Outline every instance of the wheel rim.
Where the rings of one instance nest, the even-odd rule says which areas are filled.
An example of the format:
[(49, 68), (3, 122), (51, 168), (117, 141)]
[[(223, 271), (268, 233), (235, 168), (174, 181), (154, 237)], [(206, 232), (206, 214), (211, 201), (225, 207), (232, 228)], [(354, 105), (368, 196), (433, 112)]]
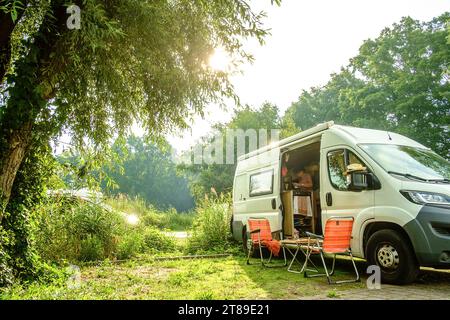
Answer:
[(400, 261), (398, 252), (395, 247), (388, 243), (379, 246), (377, 252), (376, 250), (376, 255), (377, 261), (380, 267), (387, 270), (395, 270), (398, 268), (399, 264)]

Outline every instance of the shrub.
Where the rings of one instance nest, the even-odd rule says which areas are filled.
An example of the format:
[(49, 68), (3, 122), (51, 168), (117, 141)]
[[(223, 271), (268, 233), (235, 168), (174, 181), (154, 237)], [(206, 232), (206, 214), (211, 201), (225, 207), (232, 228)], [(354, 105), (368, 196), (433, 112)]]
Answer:
[(146, 227), (143, 236), (144, 240), (145, 248), (152, 251), (163, 252), (168, 252), (176, 250), (176, 244), (173, 238), (168, 236), (163, 233), (158, 229), (154, 227)]
[(105, 258), (105, 254), (104, 245), (101, 239), (95, 235), (89, 235), (84, 239), (80, 239), (80, 250), (78, 260), (83, 261), (92, 261), (101, 260)]
[(164, 224), (165, 228), (177, 231), (182, 231), (190, 229), (192, 227), (193, 221), (195, 214), (195, 212), (184, 213), (180, 213), (175, 210), (173, 208), (163, 213), (164, 218)]
[(65, 197), (48, 199), (45, 205), (40, 208), (36, 239), (38, 252), (46, 261), (53, 262), (67, 261), (72, 263), (110, 259), (127, 259), (146, 252), (154, 253), (174, 250), (176, 246), (174, 239), (166, 235), (154, 225), (148, 225), (141, 215), (138, 225), (131, 225), (127, 223), (125, 213), (106, 209), (101, 206), (75, 198)]
[(108, 199), (107, 202), (110, 206), (117, 210), (131, 214), (136, 214), (145, 226), (153, 226), (162, 229), (167, 229), (179, 231), (188, 229), (192, 227), (192, 222), (194, 217), (194, 213), (179, 213), (173, 208), (167, 209), (165, 212), (157, 209), (151, 205), (146, 204), (146, 202), (140, 198), (136, 197), (137, 198), (129, 199), (123, 195), (114, 199)]
[(117, 247), (117, 253), (116, 255), (117, 259), (127, 259), (131, 258), (144, 251), (145, 248), (144, 239), (141, 233), (132, 230), (124, 233), (121, 237)]
[(196, 209), (196, 217), (194, 218), (193, 225), (192, 234), (190, 238), (188, 238), (187, 250), (192, 253), (205, 252), (203, 251), (222, 252), (228, 250), (230, 245), (230, 235), (229, 226), (231, 218), (231, 199), (230, 195), (221, 195), (208, 198), (207, 196)]
[(50, 261), (58, 262), (62, 260), (68, 260), (69, 262), (98, 260), (113, 257), (116, 245), (120, 223), (120, 217), (114, 212), (110, 212), (97, 205), (78, 199), (66, 197), (48, 199), (45, 205), (40, 208), (36, 240), (37, 249), (39, 253), (45, 260)]

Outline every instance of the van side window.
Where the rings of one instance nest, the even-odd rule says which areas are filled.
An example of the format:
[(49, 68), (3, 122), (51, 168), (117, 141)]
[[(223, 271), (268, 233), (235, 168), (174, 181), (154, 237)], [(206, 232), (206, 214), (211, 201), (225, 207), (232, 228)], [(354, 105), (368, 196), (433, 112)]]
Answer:
[(348, 164), (361, 164), (362, 166), (366, 166), (354, 153), (348, 150), (344, 149), (338, 149), (340, 150), (335, 150), (328, 153), (328, 169), (330, 181), (334, 188), (338, 190), (344, 191), (348, 191), (349, 182), (346, 173)]
[(273, 187), (274, 173), (273, 169), (271, 170), (265, 171), (250, 175), (250, 179), (249, 194), (250, 197), (268, 194), (273, 194)]

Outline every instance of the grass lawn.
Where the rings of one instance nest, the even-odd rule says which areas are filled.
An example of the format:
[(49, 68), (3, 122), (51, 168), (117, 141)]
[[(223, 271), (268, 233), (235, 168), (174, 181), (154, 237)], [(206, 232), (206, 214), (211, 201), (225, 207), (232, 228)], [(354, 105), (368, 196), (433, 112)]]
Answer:
[[(78, 287), (70, 288), (66, 285), (53, 286), (34, 284), (25, 289), (20, 286), (15, 286), (0, 293), (0, 298), (5, 299), (206, 299), (294, 299), (321, 294), (327, 294), (330, 298), (339, 297), (339, 293), (345, 290), (365, 287), (364, 281), (360, 283), (333, 285), (328, 285), (325, 277), (304, 279), (303, 275), (287, 272), (285, 268), (263, 268), (259, 265), (251, 266), (246, 265), (244, 256), (235, 256), (227, 258), (161, 261), (154, 261), (150, 259), (137, 261), (130, 261), (120, 264), (105, 264), (101, 266), (81, 267), (81, 282)], [(340, 268), (335, 278), (352, 277), (351, 268)]]

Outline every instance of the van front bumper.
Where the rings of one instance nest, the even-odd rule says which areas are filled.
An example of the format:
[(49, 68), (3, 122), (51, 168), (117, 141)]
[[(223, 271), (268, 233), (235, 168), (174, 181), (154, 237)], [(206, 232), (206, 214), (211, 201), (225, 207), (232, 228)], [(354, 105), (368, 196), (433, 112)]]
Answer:
[(420, 265), (430, 267), (445, 269), (450, 269), (450, 208), (441, 206), (424, 205), (418, 214), (416, 218), (406, 224), (404, 228), (410, 238)]

